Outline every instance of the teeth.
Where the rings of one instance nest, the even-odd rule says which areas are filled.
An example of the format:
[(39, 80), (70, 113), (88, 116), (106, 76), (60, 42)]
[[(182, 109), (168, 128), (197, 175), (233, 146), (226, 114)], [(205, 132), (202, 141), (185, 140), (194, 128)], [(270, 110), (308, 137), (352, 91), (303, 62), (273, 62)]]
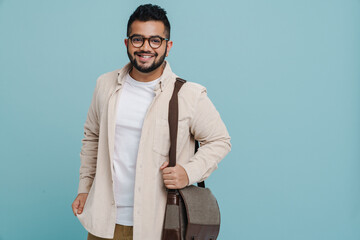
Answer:
[(144, 58), (150, 58), (152, 56), (141, 56)]

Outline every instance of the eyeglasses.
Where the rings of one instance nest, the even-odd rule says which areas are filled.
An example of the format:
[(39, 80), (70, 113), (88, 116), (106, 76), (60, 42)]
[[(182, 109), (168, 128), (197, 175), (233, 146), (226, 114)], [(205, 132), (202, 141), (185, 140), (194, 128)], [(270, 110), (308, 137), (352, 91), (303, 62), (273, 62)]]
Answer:
[(149, 38), (146, 38), (142, 36), (138, 35), (133, 35), (128, 38), (134, 47), (139, 48), (143, 46), (145, 40), (148, 40), (148, 42), (151, 48), (156, 49), (160, 47), (163, 41), (164, 40), (168, 41), (170, 39), (159, 37), (161, 36), (153, 36)]

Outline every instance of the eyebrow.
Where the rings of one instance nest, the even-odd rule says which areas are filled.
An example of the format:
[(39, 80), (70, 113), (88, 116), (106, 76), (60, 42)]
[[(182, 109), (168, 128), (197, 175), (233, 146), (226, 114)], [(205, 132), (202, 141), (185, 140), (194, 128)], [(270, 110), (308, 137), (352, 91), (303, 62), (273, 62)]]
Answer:
[[(140, 34), (134, 34), (129, 37), (140, 36), (144, 38), (146, 37)], [(152, 35), (148, 38), (153, 37), (157, 37), (164, 38), (164, 37), (157, 35)]]

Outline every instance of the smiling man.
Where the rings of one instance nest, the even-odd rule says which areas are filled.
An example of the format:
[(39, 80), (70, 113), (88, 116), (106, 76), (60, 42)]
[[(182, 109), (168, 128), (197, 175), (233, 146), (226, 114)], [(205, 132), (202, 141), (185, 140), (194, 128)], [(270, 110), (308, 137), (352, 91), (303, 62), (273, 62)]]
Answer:
[[(230, 137), (218, 112), (208, 97), (204, 86), (191, 82), (185, 82), (178, 95), (179, 114), (177, 148), (177, 166), (168, 168), (170, 142), (168, 120), (168, 106), (177, 76), (172, 71), (166, 59), (174, 43), (170, 40), (170, 24), (164, 10), (156, 5), (146, 4), (138, 7), (130, 17), (127, 28), (127, 38), (124, 40), (130, 62), (123, 68), (101, 75), (98, 79), (84, 127), (84, 137), (82, 141), (80, 175), (78, 194), (72, 205), (73, 212), (88, 232), (88, 239), (147, 240), (160, 240), (163, 226), (167, 194), (166, 189), (179, 189), (204, 180), (216, 169), (218, 164), (231, 149)], [(200, 149), (194, 155), (195, 139), (200, 142)]]

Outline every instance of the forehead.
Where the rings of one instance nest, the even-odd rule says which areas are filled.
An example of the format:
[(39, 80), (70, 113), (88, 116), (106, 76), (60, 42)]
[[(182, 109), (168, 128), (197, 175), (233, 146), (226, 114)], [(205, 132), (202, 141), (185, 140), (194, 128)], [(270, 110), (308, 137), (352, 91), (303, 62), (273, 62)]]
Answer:
[(140, 21), (136, 20), (131, 24), (130, 35), (138, 34), (141, 35), (145, 36), (145, 37), (158, 35), (159, 36), (163, 36), (164, 38), (165, 32), (165, 28), (164, 24), (160, 21)]

